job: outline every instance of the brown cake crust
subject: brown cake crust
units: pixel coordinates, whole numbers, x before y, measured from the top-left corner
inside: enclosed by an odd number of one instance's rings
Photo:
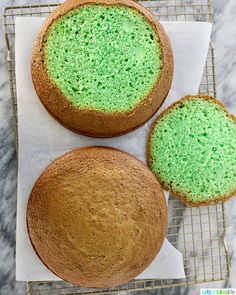
[[[131,131],[142,125],[150,119],[159,108],[165,99],[169,91],[172,82],[173,74],[173,54],[169,40],[163,28],[150,12],[139,4],[130,0],[69,0],[64,3],[54,10],[46,20],[40,30],[33,47],[31,64],[32,80],[38,96],[45,107],[52,116],[60,123],[64,126],[75,132],[89,136],[100,137],[111,137],[121,135]],[[65,97],[60,90],[50,78],[47,73],[44,63],[44,45],[48,31],[52,23],[65,14],[77,7],[88,4],[89,3],[94,3],[106,5],[124,5],[134,9],[145,16],[156,32],[160,41],[163,66],[160,75],[154,87],[150,91],[148,95],[132,110],[128,112],[106,113],[101,111],[89,110],[74,107]]]
[[[149,168],[151,169],[151,162],[150,147],[151,143],[150,142],[152,137],[152,133],[156,124],[158,124],[158,121],[162,118],[172,109],[182,104],[184,101],[189,100],[193,100],[199,98],[206,99],[204,100],[209,100],[214,103],[220,106],[225,112],[228,117],[236,122],[236,117],[228,112],[228,111],[223,103],[219,100],[213,97],[202,93],[194,96],[190,95],[187,95],[181,99],[172,104],[161,113],[158,117],[153,123],[151,129],[148,139],[147,144],[147,163]],[[176,197],[178,198],[184,203],[191,207],[198,207],[206,205],[215,204],[226,201],[235,195],[236,195],[236,190],[235,190],[228,194],[211,200],[206,201],[194,202],[188,199],[188,196],[182,192],[175,189],[171,187],[162,180],[159,176],[155,174],[157,179],[161,183],[163,188],[168,191],[169,191],[171,195]]]
[[[152,172],[140,161],[128,154],[116,149],[104,147],[88,147],[74,150],[54,160],[44,171],[34,185],[27,205],[27,227],[31,242],[38,256],[49,269],[64,280],[85,287],[103,288],[121,284],[133,279],[145,269],[157,255],[163,243],[166,234],[167,224],[167,209],[163,191],[161,186]]]

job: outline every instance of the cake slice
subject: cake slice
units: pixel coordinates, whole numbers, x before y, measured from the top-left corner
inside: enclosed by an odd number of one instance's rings
[[[187,96],[173,104],[160,115],[154,123],[149,138],[147,155],[149,166],[166,189],[186,203],[191,206],[197,206],[224,201],[236,193],[236,118],[228,112],[222,103],[210,96],[200,95],[194,96]]]

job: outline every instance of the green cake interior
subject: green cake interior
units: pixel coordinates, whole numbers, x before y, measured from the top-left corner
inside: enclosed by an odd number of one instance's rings
[[[66,97],[73,105],[81,108],[92,109],[105,112],[120,112],[132,110],[151,90],[159,77],[162,68],[161,49],[157,35],[153,28],[143,15],[128,7],[115,5],[108,6],[104,5],[87,4],[68,13],[53,24],[50,28],[44,45],[45,63],[46,68],[50,77]]]
[[[198,202],[211,200],[231,193],[236,190],[236,122],[226,114],[222,107],[211,101],[200,98],[196,98],[191,100],[185,100],[178,106],[172,109],[163,117],[158,121],[153,130],[150,142],[150,152],[151,168],[166,185],[174,191],[181,192],[192,202]]]

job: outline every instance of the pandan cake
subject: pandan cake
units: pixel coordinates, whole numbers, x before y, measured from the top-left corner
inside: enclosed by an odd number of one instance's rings
[[[157,255],[163,243],[166,234],[167,224],[167,206],[162,188],[155,176],[144,164],[132,156],[119,150],[105,147],[88,147],[74,150],[61,156],[52,162],[39,177],[31,192],[27,207],[27,225],[30,239],[37,254],[45,265],[58,276],[67,281],[83,287],[105,288],[121,284],[133,279],[145,269]]]
[[[177,102],[172,105],[161,114],[153,125],[150,135],[148,145],[148,160],[150,168],[154,172],[165,188],[178,197],[184,202],[192,206],[197,206],[226,200],[236,193],[236,118],[228,113],[224,106],[217,100],[208,96],[199,95],[197,96],[188,96]]]
[[[168,93],[172,81],[173,71],[173,59],[171,47],[166,34],[162,27],[144,7],[130,0],[69,0],[53,11],[44,23],[37,37],[33,48],[31,68],[33,84],[40,99],[51,115],[63,125],[76,132],[91,136],[102,137],[116,136],[130,131],[145,123],[157,110],[163,102]]]

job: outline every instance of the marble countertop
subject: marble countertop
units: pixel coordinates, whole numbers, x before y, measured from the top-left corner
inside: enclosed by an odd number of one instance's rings
[[[17,174],[16,165],[17,165],[12,124],[10,94],[6,58],[6,52],[2,20],[0,26],[0,295],[17,295],[26,294],[25,283],[15,281],[15,228],[16,206],[16,178]],[[215,53],[217,80],[217,95],[225,104],[236,112],[236,83],[235,85],[236,73],[236,4],[236,0],[212,0],[213,8],[213,16],[214,22],[212,38],[215,48]],[[218,288],[223,287],[236,288],[236,199],[226,202],[227,229],[227,233],[226,237],[230,253],[230,258],[231,272],[228,280],[224,281],[172,288],[155,291],[149,291],[150,294],[200,294],[200,287]],[[1,0],[0,5],[0,10],[2,14],[2,7],[9,5],[21,5],[39,2],[42,1],[24,0]]]

